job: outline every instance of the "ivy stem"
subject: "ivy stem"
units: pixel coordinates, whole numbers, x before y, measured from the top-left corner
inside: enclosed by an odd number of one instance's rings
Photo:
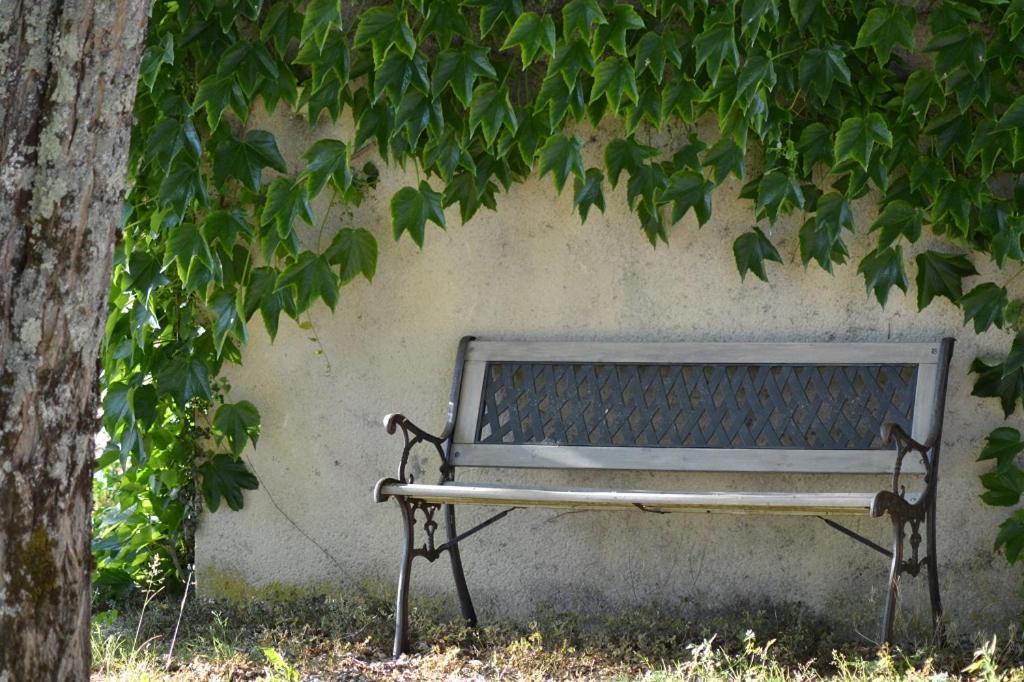
[[[316,250],[318,254],[321,249],[321,243],[324,230],[328,219],[337,201],[338,193],[336,187],[332,187],[332,195],[326,211],[320,223],[316,243]]]
[[[1024,272],[1024,266],[1022,266],[1011,276],[1005,282],[1004,286],[1008,286]]]
[[[332,365],[328,355],[320,337],[316,326],[309,311],[305,313],[306,317],[306,321],[309,326],[312,336],[309,338],[314,341],[318,347],[318,354],[324,358],[328,374],[331,374],[332,370]]]

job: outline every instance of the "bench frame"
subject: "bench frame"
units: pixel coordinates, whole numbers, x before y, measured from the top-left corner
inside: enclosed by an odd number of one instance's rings
[[[572,362],[606,362],[608,347],[628,348],[631,364],[666,362],[666,351],[686,346],[688,363],[713,362],[806,362],[809,348],[817,354],[808,364],[867,363],[884,348],[886,362],[921,363],[922,348],[930,350],[929,371],[917,377],[912,434],[890,421],[881,426],[882,442],[895,447],[895,455],[888,455],[885,471],[892,475],[890,488],[876,493],[870,507],[871,517],[889,516],[894,531],[891,551],[827,517],[827,510],[817,516],[829,526],[891,559],[880,627],[880,642],[891,642],[898,585],[901,574],[917,576],[923,569],[927,571],[934,637],[942,638],[942,608],[937,569],[936,514],[938,471],[947,380],[954,341],[949,337],[936,344],[632,344],[576,343]],[[397,590],[393,655],[398,657],[409,648],[408,603],[412,560],[419,556],[431,562],[448,553],[462,616],[471,627],[478,621],[466,582],[459,547],[461,542],[520,508],[512,505],[461,534],[457,532],[454,503],[433,501],[400,492],[400,486],[415,483],[407,470],[411,453],[419,444],[429,446],[440,458],[440,485],[453,483],[456,466],[717,471],[740,471],[862,473],[879,472],[878,461],[869,462],[866,468],[834,469],[835,463],[818,465],[819,458],[799,461],[799,455],[814,451],[775,449],[772,464],[735,460],[751,450],[718,450],[718,463],[732,455],[734,464],[715,466],[713,459],[685,457],[666,465],[650,447],[641,466],[600,458],[601,450],[635,450],[638,446],[576,448],[576,454],[599,455],[595,461],[569,464],[557,454],[573,446],[559,445],[535,446],[524,461],[508,460],[512,449],[531,451],[529,446],[518,444],[505,448],[499,463],[489,465],[485,458],[474,458],[472,431],[476,422],[472,400],[478,399],[484,365],[480,358],[467,364],[467,356],[476,337],[466,336],[459,343],[444,429],[437,436],[425,431],[401,414],[388,414],[383,423],[389,435],[400,430],[404,441],[396,478],[382,478],[372,491],[376,503],[395,498],[402,514],[404,538]],[[541,362],[566,359],[552,354],[567,343],[488,343],[502,358]],[[923,474],[924,489],[918,497],[908,497],[899,477],[908,474]],[[436,542],[437,512],[444,512],[445,541]],[[417,513],[422,517],[423,544],[416,546]],[[768,361],[752,358],[752,350],[770,349]],[[699,455],[695,450],[673,449],[674,454]],[[788,467],[783,462],[794,455],[799,462]],[[918,553],[922,540],[926,543],[926,555]],[[884,450],[852,453],[882,455]],[[905,556],[905,544],[910,543],[910,557]],[[655,511],[634,503],[641,511]],[[468,389],[471,400],[462,399]],[[733,359],[728,349],[737,349]],[[927,410],[920,401],[930,401]],[[534,502],[534,506],[556,506]]]

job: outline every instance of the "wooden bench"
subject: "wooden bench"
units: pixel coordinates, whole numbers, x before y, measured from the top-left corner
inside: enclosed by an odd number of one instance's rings
[[[437,559],[444,551],[449,555],[462,614],[471,625],[477,622],[460,561],[460,543],[516,509],[530,507],[677,512],[775,513],[819,517],[837,530],[891,558],[881,624],[881,641],[890,641],[899,575],[927,571],[935,633],[942,624],[934,524],[942,422],[952,338],[935,343],[637,343],[480,341],[468,336],[459,344],[445,428],[434,436],[397,413],[384,418],[388,433],[402,432],[404,442],[397,477],[380,479],[373,491],[374,501],[397,500],[404,523],[404,543],[398,582],[394,655],[407,651],[410,571],[413,558]],[[846,484],[843,492],[690,492],[497,485],[455,479],[456,469],[477,467],[556,469],[800,473],[841,475]],[[850,513],[891,518],[894,535],[891,551],[828,517]],[[409,455],[418,444],[438,454],[441,478],[437,483],[415,481],[409,471]],[[456,529],[454,507],[460,504],[509,506],[461,535]],[[883,490],[866,490],[861,474],[891,474],[891,485]],[[435,542],[436,512],[443,511],[447,537]],[[901,479],[909,474],[917,475],[917,491],[908,494]],[[422,516],[423,545],[415,546],[416,513]],[[927,553],[918,555],[923,531]]]

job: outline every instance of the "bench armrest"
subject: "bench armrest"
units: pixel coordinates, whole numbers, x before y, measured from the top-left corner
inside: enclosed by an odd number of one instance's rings
[[[444,444],[447,439],[443,436],[436,436],[419,427],[402,414],[392,413],[384,417],[383,424],[388,434],[393,434],[401,428],[404,444],[398,471],[398,481],[405,483],[410,483],[414,481],[412,475],[406,475],[406,469],[412,448],[423,441],[433,446],[442,462],[441,467],[442,476],[446,477],[449,470],[444,448]]]
[[[899,485],[899,478],[901,473],[902,463],[905,456],[912,451],[917,453],[921,458],[926,470],[926,493],[931,490],[933,478],[932,473],[932,462],[929,454],[932,446],[920,443],[912,438],[900,425],[892,422],[886,422],[882,426],[880,432],[883,443],[896,445],[897,451],[892,480],[892,494],[902,495],[902,490]]]
[[[410,419],[399,413],[390,413],[384,417],[383,424],[388,434],[394,434],[399,427],[408,440],[410,432],[413,437],[421,439],[428,442],[439,444],[443,442],[443,436],[435,436],[414,424]]]

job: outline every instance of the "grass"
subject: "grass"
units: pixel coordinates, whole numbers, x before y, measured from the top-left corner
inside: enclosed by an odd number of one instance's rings
[[[372,587],[331,596],[306,596],[278,602],[224,603],[198,599],[187,603],[169,666],[166,658],[179,612],[178,602],[158,598],[147,604],[127,604],[95,613],[92,631],[93,680],[465,680],[636,680],[666,682],[680,680],[938,680],[943,679],[1024,680],[1024,638],[1013,631],[998,640],[959,643],[945,648],[881,649],[841,638],[802,607],[750,607],[697,619],[683,617],[681,608],[653,607],[588,620],[576,614],[549,613],[529,624],[496,623],[473,629],[445,620],[439,605],[421,601],[413,613],[414,654],[389,661],[393,606],[384,590]]]

